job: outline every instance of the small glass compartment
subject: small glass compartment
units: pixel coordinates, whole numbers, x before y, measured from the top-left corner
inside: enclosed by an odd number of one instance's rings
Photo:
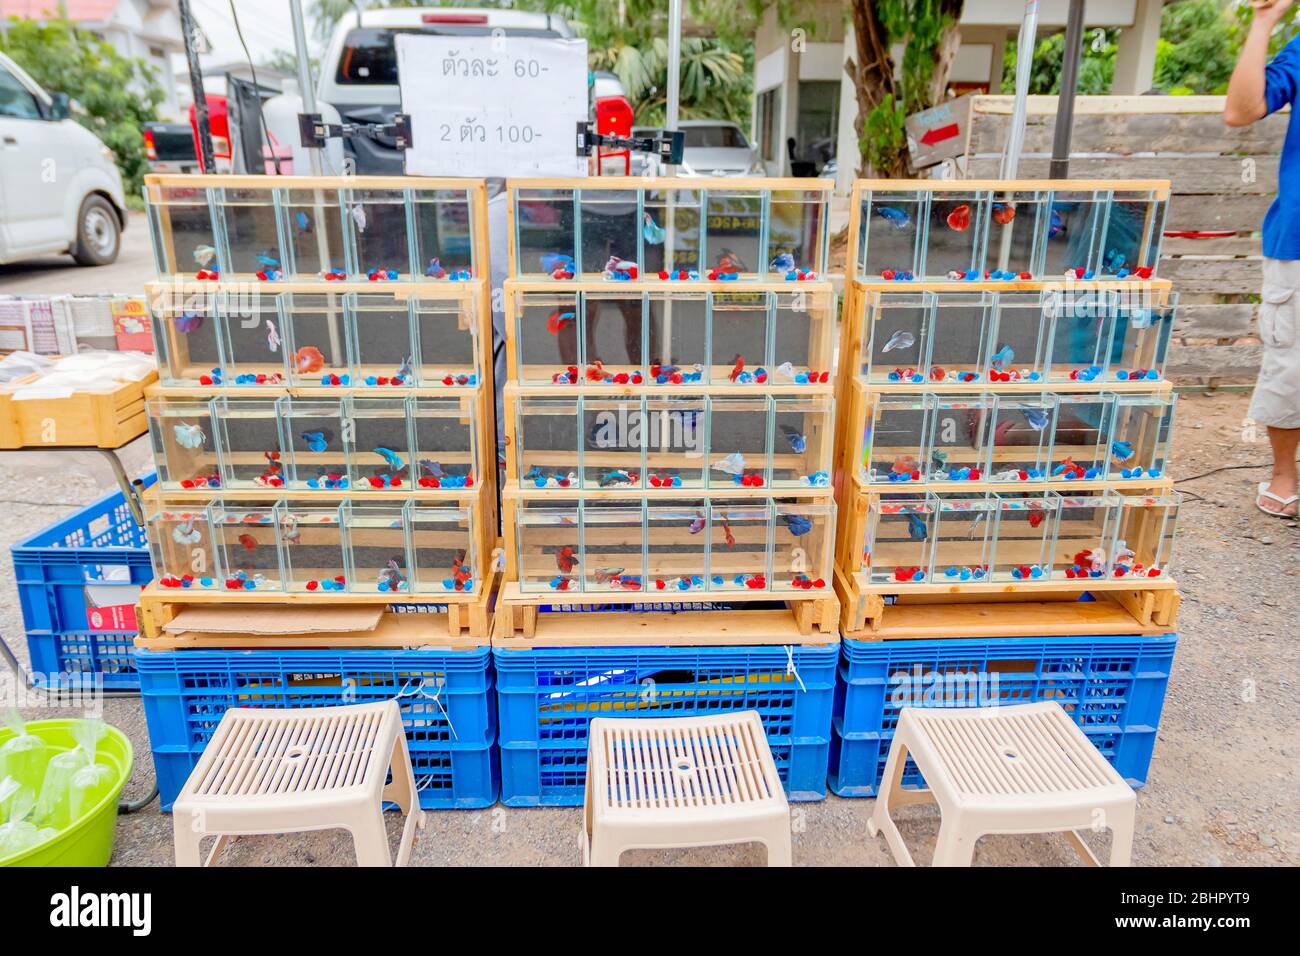
[[[931,561],[933,581],[951,583],[987,580],[991,570],[993,534],[996,512],[996,503],[992,496],[931,495],[931,507],[936,513]]]
[[[870,505],[867,512],[866,531],[863,547],[863,565],[871,583],[920,583],[928,580],[930,572],[930,554],[937,518],[935,503],[929,496],[882,495]]]
[[[713,488],[764,487],[771,484],[771,458],[772,412],[768,396],[712,398],[709,422],[709,486]]]
[[[471,273],[475,246],[471,191],[464,189],[412,189],[411,222],[418,278],[441,279],[450,274]]]
[[[993,428],[996,399],[991,395],[931,397],[931,424],[927,430],[930,439],[924,472],[930,481],[976,481],[988,479],[994,437]]]
[[[991,208],[991,193],[983,190],[946,190],[936,190],[931,194],[928,209],[928,225],[924,261],[925,275],[935,279],[984,279],[985,243],[988,230],[988,219]]]
[[[480,366],[476,300],[471,294],[453,298],[413,298],[411,304],[418,343],[414,383],[421,387],[452,386],[477,386]],[[380,384],[377,375],[374,383],[367,376],[364,384]]]
[[[1108,393],[1058,395],[1056,422],[1053,438],[1050,478],[1062,481],[1102,479],[1106,471],[1114,404],[1114,397]]]
[[[242,502],[220,499],[212,503],[210,511],[216,541],[223,588],[227,590],[249,592],[279,592],[283,590],[284,574],[278,541],[279,531],[277,518],[281,507],[265,503]]]
[[[768,499],[753,499],[746,501],[713,500],[708,508],[709,530],[709,590],[717,592],[746,592],[771,590],[774,509]]]
[[[216,543],[210,521],[209,510],[205,504],[154,498],[146,500],[146,522],[155,578],[161,586],[207,590],[218,588],[223,583],[218,564]]]
[[[1109,556],[1118,522],[1122,498],[1112,491],[1090,494],[1056,496],[1056,522],[1053,537],[1053,555],[1051,575],[1052,580],[1096,579],[1108,577],[1110,572]]]
[[[614,501],[588,500],[581,506],[583,551],[583,591],[590,593],[636,593],[645,590],[646,516],[642,505]]]
[[[645,321],[647,329],[646,382],[661,385],[704,383],[709,354],[710,296],[702,293],[665,293],[653,292],[646,295]]]
[[[824,487],[830,485],[833,444],[833,399],[827,395],[809,396],[777,396],[773,398],[775,431],[773,437],[773,449],[771,482],[774,487]]]
[[[576,254],[576,191],[571,188],[515,188],[514,193],[515,206],[514,211],[516,274],[521,279],[549,278],[556,273],[577,273]]]
[[[643,476],[645,443],[645,413],[642,401],[636,398],[597,398],[585,397],[581,400],[582,454],[581,478],[583,487],[613,490],[638,490],[644,486]]]
[[[411,589],[418,593],[473,593],[479,584],[479,565],[474,542],[471,506],[431,505],[410,500],[406,506],[406,519],[410,532],[411,546],[414,562]]]
[[[361,593],[408,593],[411,589],[411,575],[408,546],[408,529],[404,505],[400,502],[376,502],[354,503],[350,501],[345,504],[344,515],[349,545],[349,558],[347,576],[350,591]]]
[[[937,298],[931,293],[898,293],[886,292],[870,294],[864,318],[863,353],[861,357],[861,375],[870,383],[925,381],[928,377],[927,356]]]
[[[701,488],[705,486],[708,401],[704,396],[691,395],[649,396],[645,401],[646,483],[652,488]]]
[[[185,490],[201,488],[219,488],[221,484],[221,471],[218,458],[216,426],[211,403],[150,398],[146,403],[154,459],[160,488],[167,490]]]
[[[220,297],[223,366],[220,376],[223,385],[282,387],[288,379],[290,354],[285,344],[284,325],[275,296],[245,295],[231,293]]]
[[[364,278],[373,273],[380,273],[387,279],[411,280],[413,274],[411,240],[408,218],[407,191],[402,189],[376,188],[341,190],[340,199],[344,212],[344,226],[349,248],[348,271],[353,278]],[[417,273],[423,274],[423,266]]]
[[[643,296],[638,293],[602,293],[585,293],[582,297],[586,381],[616,384],[629,384],[645,375],[644,351],[645,313]]]
[[[286,402],[281,399],[233,399],[227,396],[221,396],[212,400],[213,414],[219,429],[218,443],[222,486],[230,489],[283,488],[287,483],[285,466],[289,456],[283,442],[281,423]]]
[[[515,505],[516,557],[520,590],[526,593],[579,591],[582,578],[581,554],[582,550],[578,503],[574,501],[556,501],[543,504],[530,501],[516,501]]]
[[[991,578],[996,581],[1045,581],[1051,579],[1053,563],[1053,535],[1056,529],[1056,509],[1060,497],[1051,492],[1034,494],[998,494],[993,497],[996,505],[993,537],[994,545]]]
[[[521,486],[539,488],[577,488],[579,484],[580,429],[581,424],[578,398],[519,396],[516,401],[515,455],[518,469],[518,479]]]
[[[835,316],[832,294],[823,293],[779,292],[773,294],[774,305],[773,342],[771,350],[773,379],[777,384],[825,384],[831,381]]]
[[[408,399],[407,414],[411,421],[414,440],[412,452],[413,466],[411,480],[416,487],[422,489],[455,488],[471,488],[475,486],[477,457],[475,407],[474,399],[470,397],[412,397]]]
[[[992,196],[989,218],[987,248],[985,259],[985,270],[1018,277],[1028,274],[1031,279],[1041,279],[1045,253],[1050,207],[1049,194],[1041,191],[995,191]]]
[[[219,214],[208,189],[201,186],[163,185],[152,181],[144,186],[156,269],[161,278],[192,277],[198,274],[224,271],[226,264],[221,261],[220,253]]]
[[[349,430],[347,414],[342,399],[295,398],[281,399],[280,411],[285,421],[285,441],[288,451],[288,486],[295,489],[341,491],[349,489],[351,485],[347,437]]]
[[[706,589],[708,542],[706,505],[701,499],[648,505],[646,512],[646,533],[648,554],[647,590],[670,595],[702,591]]]
[[[256,275],[271,277],[285,274],[286,266],[281,250],[274,191],[267,188],[227,187],[213,188],[214,198],[222,219],[224,241],[222,278],[228,280],[238,278],[251,279]]]
[[[1000,347],[995,351],[992,340],[996,323],[996,294],[988,292],[980,293],[953,293],[933,296],[932,326],[928,338],[928,348],[923,360],[924,368],[915,370],[911,376],[907,376],[908,369],[894,369],[886,378],[891,381],[917,381],[919,375],[930,381],[972,384],[984,381],[986,369],[1001,370],[1010,367],[1010,349]]]
[[[639,215],[638,191],[634,189],[582,188],[578,194],[581,278],[598,279],[606,272],[625,271],[627,262],[640,267],[638,259],[638,237],[640,229],[644,224]]]
[[[223,377],[223,360],[220,349],[221,325],[217,295],[201,293],[185,294],[169,290],[156,292],[151,300],[152,326],[161,384],[165,386],[205,386],[221,384]]]
[[[1111,553],[1111,572],[1114,577],[1155,578],[1168,575],[1168,566],[1173,553],[1174,539],[1181,496],[1177,494],[1123,497],[1119,505],[1114,544]]]
[[[1118,311],[1118,301],[1115,293],[1090,289],[1069,289],[1051,296],[1045,300],[1045,316],[1051,327],[1048,367],[1048,380],[1055,382],[1088,382],[1105,380],[1112,350]]]
[[[710,366],[707,377],[710,384],[721,385],[729,383],[743,385],[758,384],[760,373],[764,381],[770,380],[770,370],[767,354],[770,322],[775,298],[767,293],[715,293],[712,302],[710,336]]]
[[[789,278],[795,270],[812,271],[820,276],[826,271],[828,242],[828,193],[821,190],[775,190],[770,194],[767,245],[767,267],[769,279],[780,280]]]
[[[1107,203],[1106,194],[1080,190],[1053,192],[1048,216],[1046,247],[1042,278],[1056,278],[1066,275],[1076,278],[1094,278],[1097,265],[1097,250],[1105,224]]]
[[[1105,478],[1110,479],[1160,478],[1164,473],[1173,423],[1174,399],[1170,397],[1123,394],[1115,397]]]
[[[338,191],[291,188],[280,191],[285,257],[284,271],[286,276],[299,281],[320,279],[327,273],[347,272],[347,247],[343,212]]]
[[[1002,395],[997,398],[996,416],[992,428],[992,445],[989,477],[992,481],[1013,481],[1046,480],[1052,461],[1052,442],[1055,431],[1057,400],[1051,392],[1029,395]]]
[[[662,189],[648,189],[644,192],[642,217],[640,224],[643,272],[649,276],[665,271],[670,272],[695,271],[703,275],[706,271],[702,257],[703,234],[702,197],[699,190],[666,188]]]
[[[929,473],[928,456],[930,413],[934,398],[920,395],[887,396],[876,395],[868,411],[863,439],[862,460],[862,475],[865,481],[874,484],[893,484],[922,481]]]
[[[996,383],[1045,381],[1048,373],[1050,341],[1053,324],[1049,317],[1060,309],[1055,303],[1060,293],[1048,291],[1040,293],[1004,292],[996,295],[996,332],[990,332],[987,342],[989,351],[986,366],[982,371],[985,380]]]
[[[585,379],[581,347],[582,337],[580,330],[578,298],[577,293],[515,293],[515,377],[524,385],[551,384],[576,384]]]
[[[347,575],[347,537],[345,525],[346,506],[288,499],[277,506],[275,517],[279,546],[284,560],[284,590],[297,593],[331,593],[349,590]]]
[[[389,295],[360,293],[349,296],[349,323],[350,345],[356,378],[342,383],[414,387],[416,383],[416,357],[419,351],[416,347],[414,334],[413,309],[409,301],[397,299]]]
[[[1152,191],[1136,190],[1117,190],[1098,194],[1107,201],[1107,213],[1099,247],[1099,255],[1096,269],[1099,277],[1112,278],[1125,278],[1143,267],[1154,270],[1158,264],[1167,203]]]
[[[1168,294],[1168,302],[1159,302],[1149,293],[1143,290],[1125,291],[1119,294],[1113,341],[1109,359],[1107,376],[1111,381],[1130,382],[1155,382],[1163,379],[1166,359],[1173,329],[1178,297],[1177,293]]]
[[[921,277],[925,243],[924,226],[928,212],[928,190],[864,190],[861,199],[858,275],[866,281],[897,277],[900,273]]]
[[[737,273],[743,279],[762,278],[765,274],[765,217],[767,213],[767,192],[759,188],[737,188],[733,189],[709,189],[706,194],[706,222],[704,268],[726,274]]]
[[[282,293],[277,297],[282,333],[287,330],[286,345],[282,346],[287,355],[289,381],[291,385],[305,386],[353,383],[358,381],[348,348],[350,318],[347,295],[333,293],[295,293]]]
[[[830,587],[833,575],[834,504],[778,500],[774,504],[773,588],[779,590],[820,590]]]
[[[350,459],[352,488],[357,489],[390,490],[411,487],[412,442],[409,425],[407,401],[403,398],[374,398],[354,396],[346,398],[345,411],[347,418],[344,427],[350,427],[351,437]]]

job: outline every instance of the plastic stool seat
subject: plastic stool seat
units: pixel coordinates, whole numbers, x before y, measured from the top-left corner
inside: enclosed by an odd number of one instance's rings
[[[790,865],[792,855],[787,801],[758,712],[748,711],[705,717],[612,719],[599,717],[590,722],[584,830],[581,838],[585,865],[616,865],[622,852],[627,849],[693,847],[756,841],[767,846],[769,865]]]
[[[359,865],[391,864],[382,808],[384,801],[396,803],[407,815],[396,864],[405,865],[414,840],[414,828],[423,822],[397,701],[349,706],[294,709],[229,708],[173,805],[177,865],[199,865],[201,838],[214,834],[220,837],[205,862],[212,864],[230,836],[342,828],[352,832]]]
[[[867,827],[872,836],[882,831],[898,864],[910,866],[914,863],[890,814],[891,807],[933,800],[938,803],[942,818],[934,865],[969,865],[978,837],[992,833],[1037,833],[1062,831],[1087,863],[1097,865],[1097,860],[1076,830],[1109,828],[1112,832],[1111,865],[1129,865],[1135,820],[1136,795],[1057,702],[1048,702],[1002,707],[953,709],[904,708],[900,713],[876,804]],[[901,781],[909,755],[916,764],[929,790],[904,790]]]

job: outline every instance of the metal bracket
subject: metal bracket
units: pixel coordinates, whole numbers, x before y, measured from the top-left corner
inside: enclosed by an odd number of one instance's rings
[[[394,114],[390,123],[386,124],[345,123],[341,124],[324,123],[321,114],[298,114],[301,146],[309,148],[323,148],[329,138],[367,138],[371,139],[392,138],[397,149],[405,150],[412,148],[413,140],[409,114],[401,113]]]
[[[668,165],[681,165],[685,135],[681,131],[665,132],[655,136],[625,138],[596,132],[593,125],[584,120],[577,123],[576,156],[591,156],[596,149],[603,147],[652,154]]]

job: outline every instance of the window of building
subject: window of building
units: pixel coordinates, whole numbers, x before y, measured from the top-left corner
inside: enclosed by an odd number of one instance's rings
[[[777,119],[780,108],[780,87],[775,87],[758,93],[756,100],[756,125],[758,145],[761,157],[765,160],[775,162],[781,158],[777,149]]]

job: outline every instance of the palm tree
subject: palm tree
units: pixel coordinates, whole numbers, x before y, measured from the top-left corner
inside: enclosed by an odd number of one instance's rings
[[[697,37],[687,37],[682,40],[680,100],[683,117],[722,119],[745,123],[748,117],[751,82],[743,56],[720,45],[718,41]],[[642,46],[619,42],[602,49],[594,49],[589,52],[589,63],[594,70],[610,70],[620,78],[634,107],[636,122],[642,126],[663,123],[666,105],[668,49],[666,39],[655,38]]]

